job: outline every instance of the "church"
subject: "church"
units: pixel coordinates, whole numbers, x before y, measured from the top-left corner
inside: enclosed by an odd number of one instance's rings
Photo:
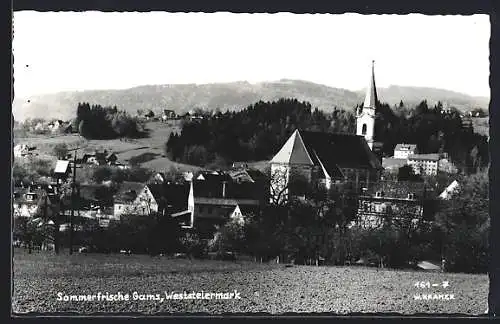
[[[376,153],[381,144],[375,141],[375,121],[378,101],[374,73],[374,62],[372,62],[371,75],[363,106],[356,110],[356,134],[343,134],[307,131],[296,129],[277,153],[270,161],[271,175],[271,199],[280,200],[289,196],[288,187],[289,183],[295,178],[307,179],[308,182],[322,185],[328,190],[332,185],[350,183],[357,189],[366,188],[379,180],[382,169],[380,158]]]

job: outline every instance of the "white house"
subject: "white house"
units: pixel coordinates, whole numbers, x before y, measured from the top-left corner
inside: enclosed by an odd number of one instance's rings
[[[145,215],[149,215],[152,213],[158,212],[159,208],[158,203],[148,186],[141,183],[133,182],[123,182],[118,192],[115,196],[114,206],[114,210],[113,214],[115,218],[117,218],[125,214]]]
[[[28,145],[24,144],[19,144],[14,147],[14,157],[24,157],[24,156],[29,154],[29,149]]]
[[[397,144],[394,150],[394,158],[397,159],[406,159],[411,155],[417,154],[417,148],[416,144],[406,144],[402,143],[404,144]]]

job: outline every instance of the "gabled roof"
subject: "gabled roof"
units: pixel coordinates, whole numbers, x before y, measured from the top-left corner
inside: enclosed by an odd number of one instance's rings
[[[378,158],[370,149],[364,137],[362,136],[347,134],[341,134],[307,131],[301,131],[302,138],[308,151],[314,153],[311,155],[318,158],[331,177],[336,177],[342,168],[346,168],[381,169],[381,164]],[[316,165],[320,166],[319,161],[316,161]]]
[[[68,166],[69,168],[69,161],[65,160],[59,160],[56,162],[56,166],[54,172],[58,174],[65,174],[69,171]]]
[[[383,192],[385,197],[390,198],[394,198],[403,199],[408,197],[408,194],[414,194],[416,198],[422,198],[425,194],[430,192],[431,188],[429,187],[423,182],[399,181],[400,182],[386,181],[382,181],[380,182],[374,183],[372,187],[368,190],[367,194],[374,195],[378,192]]]
[[[304,142],[298,130],[295,130],[293,133],[282,147],[279,152],[275,155],[271,161],[271,163],[296,164],[310,165],[314,165],[313,161],[305,146]]]
[[[152,184],[148,184],[147,186],[149,190],[155,199],[157,203],[165,202],[171,213],[173,213],[186,210],[188,206],[188,200],[190,185],[186,183],[182,184],[158,183],[154,183]]]
[[[363,106],[363,108],[369,108],[376,109],[376,107],[378,99],[377,95],[375,82],[374,67],[374,61],[372,61],[372,68],[369,85],[367,89],[365,98]]]

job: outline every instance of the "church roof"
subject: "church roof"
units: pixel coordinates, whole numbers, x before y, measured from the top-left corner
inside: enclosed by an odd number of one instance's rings
[[[381,164],[376,155],[372,152],[363,136],[347,134],[326,133],[320,132],[302,131],[301,134],[307,150],[316,154],[331,177],[334,177],[336,172],[340,168],[354,168],[377,169],[381,168]]]
[[[374,67],[374,61],[372,61],[372,71],[368,88],[366,94],[364,103],[363,108],[371,108],[375,109],[376,107],[377,102],[378,98],[377,95],[375,82]]]
[[[289,138],[279,151],[273,158],[270,163],[298,164],[310,165],[314,165],[310,155],[304,144],[304,142],[298,130],[295,130],[293,134]]]

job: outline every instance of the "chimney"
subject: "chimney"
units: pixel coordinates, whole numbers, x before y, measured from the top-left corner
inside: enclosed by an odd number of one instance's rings
[[[226,196],[226,181],[223,181],[222,184],[222,198],[225,198]]]

